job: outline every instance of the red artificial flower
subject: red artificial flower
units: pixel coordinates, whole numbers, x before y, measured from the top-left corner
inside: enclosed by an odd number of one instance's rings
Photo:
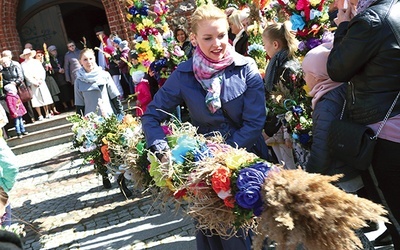
[[[226,206],[230,208],[234,208],[234,206],[235,200],[233,196],[229,196],[223,200],[225,205]]]
[[[102,146],[101,145],[101,150],[103,158],[106,163],[110,162],[110,158],[108,149],[108,145],[106,144]]]
[[[217,169],[212,176],[211,180],[212,184],[212,187],[215,192],[218,193],[221,191],[229,191],[230,189],[230,178],[231,174],[228,168],[224,168],[220,167],[222,168]]]
[[[181,189],[174,192],[174,197],[175,199],[179,199],[185,196],[187,192],[187,189],[185,188],[183,189]]]
[[[196,196],[198,196],[202,194],[202,189],[206,187],[207,186],[205,182],[203,181],[199,181],[201,182],[189,185],[189,191],[195,195]]]
[[[296,35],[300,37],[304,37],[308,36],[310,31],[309,30],[308,28],[304,28],[303,30],[298,30],[296,34]]]

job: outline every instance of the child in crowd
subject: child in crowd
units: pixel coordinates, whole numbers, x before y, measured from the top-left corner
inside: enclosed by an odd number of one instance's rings
[[[361,178],[358,171],[351,167],[347,166],[343,163],[331,158],[329,154],[328,141],[328,130],[332,121],[340,119],[342,109],[344,104],[346,91],[346,85],[341,82],[335,82],[330,79],[327,73],[326,65],[328,56],[332,47],[332,43],[325,43],[309,51],[302,62],[302,66],[307,87],[308,95],[312,97],[313,121],[313,142],[311,148],[310,156],[306,166],[307,172],[326,174],[326,175],[345,174],[340,180],[338,185],[346,191],[354,193],[363,186]]]
[[[18,138],[22,138],[22,135],[26,135],[29,133],[25,131],[24,123],[22,117],[23,115],[27,113],[27,112],[18,94],[16,86],[13,84],[9,84],[4,87],[4,88],[6,92],[6,100],[7,106],[10,112],[10,115],[14,120],[15,129],[17,134]]]
[[[152,98],[150,90],[150,88],[148,80],[144,79],[145,73],[142,71],[134,71],[132,75],[132,80],[135,86],[135,94],[137,95],[137,99],[136,104],[138,108],[137,110],[136,108],[136,115],[140,117],[146,111],[147,105],[151,102]]]
[[[282,82],[284,86],[293,91],[294,84],[291,78],[289,63],[293,62],[298,43],[291,31],[289,22],[277,23],[269,24],[264,30],[262,36],[264,47],[270,59],[266,70],[264,82],[266,87],[267,101],[269,98],[269,93],[274,90],[279,82]],[[286,130],[282,126],[280,122],[278,123],[273,119],[273,129],[266,129],[272,126],[267,123],[264,130],[268,137],[265,137],[266,141],[273,149],[279,163],[284,162],[286,169],[296,169],[295,160],[293,154],[293,148],[292,141]]]

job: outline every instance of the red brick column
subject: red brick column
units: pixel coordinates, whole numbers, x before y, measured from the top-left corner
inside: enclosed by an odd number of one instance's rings
[[[117,33],[121,38],[126,39],[130,41],[133,34],[132,33],[129,28],[130,27],[130,23],[126,20],[126,15],[127,13],[125,0],[118,0],[120,1],[112,0],[102,0],[107,17],[111,33]]]
[[[19,35],[16,28],[16,18],[17,8],[19,0],[0,0],[0,13],[1,17],[0,34],[0,52],[7,49],[13,51],[14,60],[19,60],[19,55],[21,52],[22,46],[20,40]]]

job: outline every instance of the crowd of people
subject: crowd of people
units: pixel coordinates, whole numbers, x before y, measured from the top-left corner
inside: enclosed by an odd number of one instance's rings
[[[296,169],[299,161],[294,153],[294,148],[298,147],[291,137],[286,126],[279,120],[268,121],[265,108],[267,100],[279,84],[284,84],[290,92],[294,87],[290,72],[294,63],[300,64],[296,57],[298,43],[291,29],[290,22],[266,23],[262,35],[263,44],[267,55],[268,65],[263,79],[254,60],[247,56],[249,35],[246,29],[250,23],[250,10],[230,8],[222,10],[212,5],[202,5],[196,9],[191,18],[190,34],[187,27],[177,26],[173,33],[187,60],[179,64],[166,81],[160,79],[161,70],[153,63],[147,68],[138,61],[138,53],[129,42],[114,34],[107,35],[101,27],[96,27],[95,31],[99,41],[99,47],[78,49],[73,40],[66,43],[68,50],[64,57],[58,54],[56,46],[52,45],[45,51],[35,50],[27,44],[21,55],[21,63],[13,60],[10,50],[4,50],[0,59],[7,114],[0,121],[12,120],[19,138],[26,134],[24,123],[39,121],[60,114],[59,110],[75,109],[78,114],[85,115],[93,111],[104,116],[123,115],[122,101],[135,96],[137,109],[135,114],[141,117],[148,148],[162,161],[167,161],[165,152],[169,150],[161,124],[173,114],[180,118],[181,107],[188,111],[189,121],[198,128],[198,132],[205,135],[219,132],[228,144],[246,149],[271,162],[284,163],[285,169]],[[303,166],[305,171],[329,175],[344,174],[337,185],[344,190],[383,204],[389,212],[390,223],[386,224],[388,236],[396,249],[400,249],[400,186],[400,168],[397,153],[400,148],[400,104],[397,100],[399,92],[400,22],[396,15],[400,8],[400,3],[394,0],[349,0],[347,9],[338,8],[332,20],[337,27],[333,42],[324,43],[310,50],[304,58],[301,65],[313,112],[313,140],[307,161]],[[331,156],[328,141],[328,130],[332,121],[344,118],[368,126],[379,134],[369,170],[361,171]],[[196,233],[197,249],[251,249],[251,236],[242,234],[227,240],[204,230]],[[25,86],[31,90],[33,98],[25,100],[18,89]],[[111,187],[105,168],[100,171],[105,189]],[[359,233],[365,249],[374,249],[363,233]],[[123,181],[120,189],[131,195]]]

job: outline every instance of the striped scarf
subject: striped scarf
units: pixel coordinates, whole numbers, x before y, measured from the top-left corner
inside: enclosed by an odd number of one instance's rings
[[[220,97],[222,79],[222,75],[226,67],[232,64],[234,60],[233,56],[234,50],[232,46],[228,45],[226,51],[224,58],[218,61],[215,61],[205,56],[198,46],[196,48],[193,55],[193,69],[195,77],[199,82],[203,88],[207,93],[205,99],[205,104],[212,114],[222,107]]]

